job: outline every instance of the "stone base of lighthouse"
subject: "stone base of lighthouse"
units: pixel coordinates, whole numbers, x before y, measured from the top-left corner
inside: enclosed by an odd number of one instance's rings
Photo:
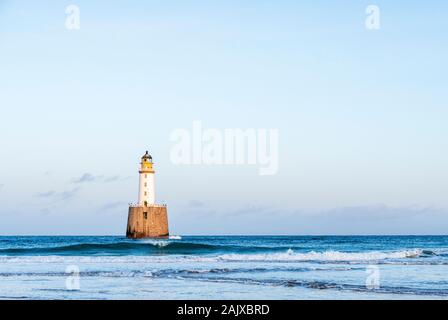
[[[165,206],[131,206],[129,209],[126,237],[135,239],[144,238],[165,238],[169,237],[167,207]]]

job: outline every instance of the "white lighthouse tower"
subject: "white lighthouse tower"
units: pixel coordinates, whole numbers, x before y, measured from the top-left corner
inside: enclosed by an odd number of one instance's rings
[[[151,155],[150,156],[147,150],[141,159],[139,174],[139,190],[138,203],[129,205],[128,220],[126,232],[126,236],[133,239],[144,238],[165,238],[169,237],[168,222],[167,206],[163,204],[158,206],[155,202],[155,172],[153,169],[153,163]]]
[[[140,206],[151,206],[155,204],[155,172],[153,169],[153,163],[151,155],[150,156],[147,150],[145,154],[141,159],[139,174],[139,193],[138,202]]]

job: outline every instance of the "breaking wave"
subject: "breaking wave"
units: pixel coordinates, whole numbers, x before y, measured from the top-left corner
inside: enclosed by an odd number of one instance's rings
[[[225,275],[237,273],[242,274],[247,273],[252,274],[255,272],[261,273],[266,272],[297,272],[320,271],[339,271],[364,270],[364,268],[357,268],[339,267],[335,268],[331,267],[327,268],[301,267],[287,267],[265,268],[238,268],[209,268],[202,269],[198,268],[190,269],[157,269],[143,270],[139,269],[121,270],[108,270],[86,271],[79,271],[79,277],[109,277],[116,278],[123,277],[145,277],[158,278],[183,276],[188,277],[200,277],[203,275]],[[19,277],[23,276],[34,277],[66,277],[67,273],[62,271],[58,272],[50,271],[43,272],[25,271],[16,271],[14,272],[0,272],[0,277]]]
[[[1,249],[0,255],[90,255],[94,254],[103,255],[121,255],[125,254],[134,255],[139,255],[156,254],[159,252],[179,254],[190,254],[199,252],[204,253],[208,251],[216,251],[229,249],[225,246],[221,246],[197,243],[177,242],[173,242],[161,240],[139,240],[141,241],[109,243],[86,243],[47,247],[24,247]]]
[[[0,249],[0,255],[13,256],[60,255],[66,256],[101,255],[135,255],[180,254],[195,254],[199,255],[204,254],[232,252],[240,253],[243,252],[260,252],[285,250],[282,248],[251,247],[235,245],[222,245],[164,240],[144,239],[142,240],[117,242],[113,243],[79,243],[67,245],[39,247],[16,247]]]
[[[374,261],[390,259],[415,258],[423,256],[427,254],[422,249],[412,249],[414,250],[409,250],[390,252],[349,252],[329,251],[319,252],[297,253],[292,250],[289,250],[285,253],[257,254],[244,255],[238,254],[231,254],[221,255],[218,259],[230,261]],[[435,254],[432,251],[431,254]]]
[[[17,248],[0,250],[0,262],[6,262],[22,261],[55,263],[68,261],[77,262],[132,263],[187,262],[299,262],[335,263],[342,262],[354,263],[361,262],[412,264],[440,264],[436,261],[421,259],[416,260],[412,258],[427,258],[437,254],[432,251],[417,249],[385,252],[379,251],[353,252],[330,251],[314,252],[296,252],[290,249],[282,252],[244,253],[224,253],[228,251],[238,251],[234,247],[224,246],[218,247],[214,245],[183,243],[156,242],[133,244],[126,243],[116,244],[85,244],[46,248]]]

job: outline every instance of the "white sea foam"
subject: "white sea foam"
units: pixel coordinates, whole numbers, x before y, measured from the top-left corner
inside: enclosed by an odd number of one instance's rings
[[[411,258],[417,257],[422,254],[422,250],[418,249],[390,252],[350,252],[328,251],[320,252],[296,253],[289,248],[286,253],[253,254],[227,254],[219,256],[219,260],[234,261],[370,261],[390,259]]]
[[[173,235],[169,236],[169,239],[174,240],[180,240],[183,238],[180,236],[176,235]]]
[[[145,239],[141,240],[137,240],[141,243],[145,243],[153,245],[159,247],[164,247],[170,244],[170,242],[165,240],[160,240],[148,239]]]
[[[327,261],[331,262],[344,261],[350,262],[353,261],[377,261],[391,259],[416,258],[423,254],[423,250],[417,249],[398,251],[382,252],[378,251],[360,252],[349,252],[331,251],[299,253],[290,249],[285,252],[281,253],[251,254],[234,254],[212,255],[170,255],[160,256],[156,255],[150,256],[23,256],[19,257],[7,256],[0,256],[0,263],[127,263],[173,263],[185,261],[186,262],[214,262],[227,261],[250,262],[258,262],[283,261],[290,262],[313,261]],[[166,246],[169,242],[164,241],[156,243],[160,246]]]

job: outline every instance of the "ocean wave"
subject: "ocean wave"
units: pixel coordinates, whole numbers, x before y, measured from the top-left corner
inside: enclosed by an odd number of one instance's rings
[[[411,260],[407,258],[434,258],[429,260],[433,262],[439,258],[443,258],[444,251],[431,250],[427,248],[421,249],[416,249],[372,251],[345,251],[341,250],[313,251],[308,251],[293,245],[289,250],[283,242],[277,246],[268,246],[250,245],[244,242],[223,242],[219,240],[205,242],[190,240],[185,241],[179,236],[172,236],[172,239],[149,239],[129,240],[121,238],[111,242],[107,241],[77,242],[52,242],[48,245],[30,246],[29,242],[20,242],[13,247],[0,248],[0,260],[2,256],[10,257],[51,256],[75,257],[82,256],[91,258],[104,257],[117,257],[116,262],[122,262],[118,258],[123,256],[126,263],[132,261],[139,262],[143,256],[148,262],[163,262],[181,260],[190,260],[200,262],[240,261],[245,262],[287,262],[314,261],[323,263],[328,262],[374,261]]]
[[[134,254],[124,245],[125,254],[119,255],[119,249],[113,249],[114,255],[93,255],[92,251],[99,252],[105,245],[93,246],[88,251],[83,244],[81,249],[77,246],[50,249],[45,249],[44,254],[37,255],[43,251],[39,249],[30,249],[33,255],[23,255],[24,251],[20,251],[20,255],[8,253],[7,255],[0,255],[0,263],[17,263],[21,262],[42,263],[124,263],[155,263],[202,262],[210,263],[215,262],[302,262],[329,263],[361,263],[365,262],[405,264],[447,264],[447,261],[428,259],[414,259],[418,258],[428,258],[435,254],[426,252],[421,249],[413,249],[398,251],[390,251],[386,252],[378,251],[354,252],[328,251],[317,252],[313,251],[303,253],[294,251],[290,249],[286,251],[260,254],[254,253],[243,254],[245,253],[216,254],[214,246],[208,252],[204,252],[207,245],[196,244],[202,250],[198,255],[189,243],[185,249],[185,245],[180,243],[174,244],[170,243],[166,245],[150,244],[152,248],[145,251],[139,250],[138,254]],[[73,254],[82,249],[84,254],[78,255]],[[162,253],[167,253],[167,246],[169,254],[157,254],[158,249]],[[106,245],[106,249],[110,251],[110,247]],[[149,246],[143,243],[139,246]]]
[[[158,240],[146,239],[144,240],[128,241],[112,243],[84,243],[58,246],[42,247],[24,247],[0,249],[0,255],[89,255],[95,254],[114,255],[121,255],[125,254],[132,255],[138,255],[157,254],[158,252],[178,254],[201,254],[201,253],[238,250],[244,250],[244,247],[208,244],[189,242],[180,242],[165,240]]]
[[[249,246],[244,243],[239,244],[231,243],[222,244],[210,242],[206,243],[191,241],[178,241],[183,238],[179,236],[173,236],[168,239],[149,239],[127,240],[122,239],[116,242],[106,242],[62,243],[59,245],[52,243],[46,246],[40,245],[33,245],[31,246],[27,243],[20,243],[12,247],[0,248],[0,256],[49,256],[53,255],[72,256],[80,256],[91,255],[100,256],[141,255],[176,254],[197,255],[214,254],[235,253],[239,254],[244,253],[262,253],[284,252],[287,248],[280,246]]]
[[[176,269],[172,268],[144,270],[139,269],[115,270],[100,270],[80,271],[78,276],[82,277],[130,278],[138,277],[153,278],[159,278],[172,277],[181,275],[193,277],[200,277],[203,275],[221,275],[253,273],[278,272],[289,272],[298,273],[313,271],[342,271],[365,270],[365,268],[341,267],[328,267],[324,268],[308,267],[292,267],[277,266],[269,268],[265,267],[245,268],[238,267],[234,268],[206,268]],[[12,272],[0,272],[0,277],[66,277],[68,272],[60,271],[43,271],[39,272],[31,271],[16,271]]]
[[[218,259],[228,261],[374,261],[390,259],[415,258],[419,257],[425,254],[422,249],[417,249],[389,252],[383,252],[379,251],[371,252],[349,252],[331,251],[317,252],[313,251],[306,253],[297,253],[290,249],[284,253],[256,254],[227,254],[219,256]]]

